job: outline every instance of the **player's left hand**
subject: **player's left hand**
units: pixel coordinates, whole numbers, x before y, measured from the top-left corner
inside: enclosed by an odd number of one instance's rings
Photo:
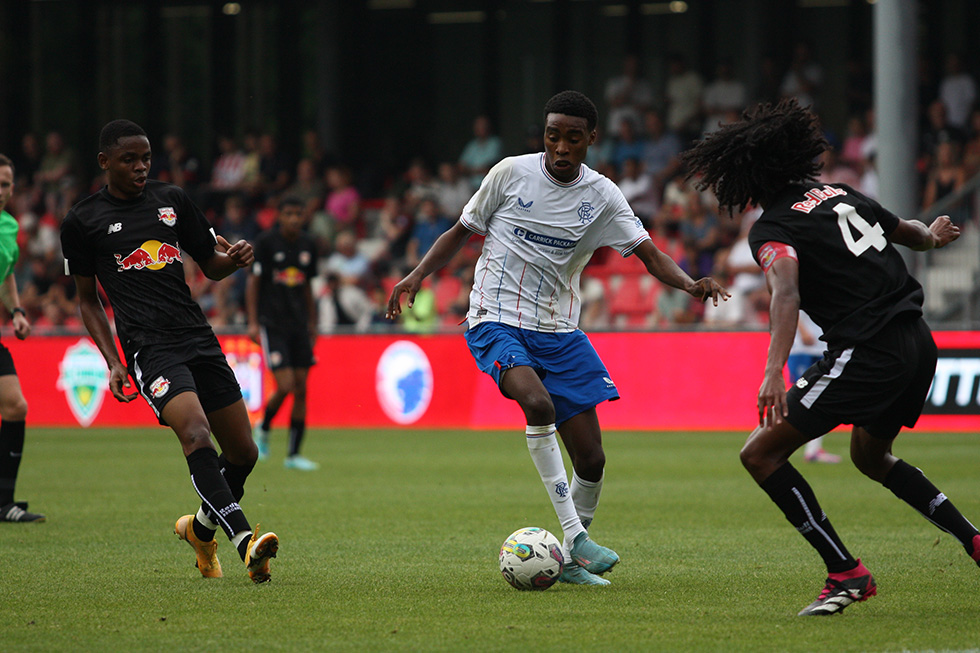
[[[15,336],[19,339],[22,340],[26,339],[31,333],[31,325],[25,316],[18,312],[13,315],[12,324]]]
[[[248,267],[254,260],[254,254],[251,244],[244,240],[241,240],[232,245],[222,235],[216,235],[219,251],[221,251],[234,261],[238,268]]]
[[[416,295],[421,287],[422,279],[417,276],[413,272],[397,283],[393,288],[388,301],[385,318],[392,320],[402,312],[400,298],[403,293],[408,293],[408,308],[412,307]]]
[[[935,248],[943,247],[956,239],[960,236],[960,230],[958,226],[950,220],[949,216],[944,215],[938,217],[930,224],[929,229],[933,234],[935,241]]]
[[[688,292],[694,297],[705,302],[710,298],[716,307],[719,302],[719,298],[725,301],[732,296],[726,289],[711,277],[705,277],[696,281]]]

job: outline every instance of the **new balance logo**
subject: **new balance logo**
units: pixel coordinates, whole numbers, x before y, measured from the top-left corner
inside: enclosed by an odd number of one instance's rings
[[[113,223],[108,226],[107,234],[110,234],[122,231],[122,225],[121,221],[116,223]]]

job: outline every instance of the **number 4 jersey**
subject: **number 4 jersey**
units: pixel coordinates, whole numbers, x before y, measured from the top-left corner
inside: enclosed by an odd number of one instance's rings
[[[811,184],[791,185],[781,192],[752,227],[749,236],[750,245],[757,262],[767,271],[777,257],[789,255],[799,262],[799,287],[801,307],[824,331],[823,338],[832,349],[847,347],[869,339],[891,320],[901,314],[922,316],[923,288],[909,273],[900,254],[887,238],[899,224],[899,218],[875,202],[845,184]]]

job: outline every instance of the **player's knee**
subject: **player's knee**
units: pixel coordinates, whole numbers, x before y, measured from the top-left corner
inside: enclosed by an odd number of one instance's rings
[[[549,395],[545,392],[531,392],[520,399],[519,403],[526,417],[529,424],[544,424],[553,423],[555,419],[555,412],[553,404]]]
[[[579,477],[592,481],[602,478],[604,468],[606,460],[602,447],[595,447],[594,450],[578,454],[575,461],[574,468]]]
[[[757,444],[750,438],[742,448],[739,454],[740,460],[745,469],[754,474],[762,469],[765,465],[765,459]]]
[[[28,413],[28,405],[26,399],[22,396],[9,401],[5,401],[0,404],[0,418],[9,421],[25,421]]]

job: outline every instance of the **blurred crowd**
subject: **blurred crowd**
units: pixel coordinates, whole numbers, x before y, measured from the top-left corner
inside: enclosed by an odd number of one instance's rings
[[[700,323],[720,327],[759,327],[767,321],[768,296],[765,281],[748,248],[747,231],[760,212],[755,207],[733,216],[719,213],[714,196],[694,189],[677,157],[689,143],[733,120],[750,104],[793,96],[820,115],[824,72],[806,41],[800,41],[785,71],[767,58],[759,86],[751,89],[736,77],[731,61],[719,61],[707,81],[679,55],[668,56],[665,85],[659,91],[645,78],[636,57],[625,57],[622,73],[608,80],[602,97],[595,97],[602,120],[588,164],[618,184],[659,248],[671,256],[694,278],[713,274],[733,292],[732,301],[709,308],[653,281],[638,262],[607,249],[598,252],[582,275],[583,329],[651,328]],[[393,328],[382,316],[393,283],[414,267],[439,235],[452,225],[490,167],[505,156],[543,150],[541,125],[530,125],[522,149],[507,152],[486,115],[473,120],[472,137],[456,158],[442,161],[413,160],[376,190],[360,187],[357,173],[331,152],[312,129],[302,135],[300,152],[283,152],[273,134],[256,132],[218,137],[210,167],[174,133],[155,141],[151,176],[183,187],[227,240],[250,239],[274,225],[279,201],[286,196],[303,200],[308,229],[319,247],[319,273],[313,281],[322,331]],[[64,275],[59,239],[59,221],[74,203],[103,186],[104,178],[88,176],[71,146],[55,130],[42,135],[24,134],[18,152],[3,152],[15,161],[16,192],[7,208],[20,222],[21,256],[15,271],[24,308],[38,331],[79,327],[72,281]],[[917,165],[923,209],[955,191],[980,170],[980,115],[976,81],[957,54],[949,54],[941,72],[921,65],[919,94],[921,125]],[[861,62],[851,62],[846,69],[846,127],[842,133],[825,130],[831,148],[823,156],[822,181],[843,182],[877,199],[876,146],[870,70]],[[437,277],[428,279],[399,328],[426,332],[460,323],[466,312],[474,265],[482,245],[476,236]],[[243,273],[216,283],[206,279],[189,258],[184,259],[190,287],[216,329],[239,329],[245,324]],[[950,212],[960,225],[976,222],[973,205],[964,202]]]

